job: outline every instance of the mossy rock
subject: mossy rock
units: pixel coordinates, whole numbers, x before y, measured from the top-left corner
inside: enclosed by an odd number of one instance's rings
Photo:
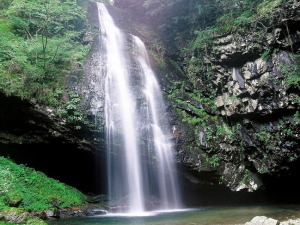
[[[16,208],[12,207],[10,208],[4,209],[1,211],[0,212],[0,224],[21,224],[40,225],[45,225],[48,224],[44,222],[44,221],[37,218],[35,218],[24,209]]]
[[[1,214],[0,214],[2,218],[5,222],[8,222],[18,224],[26,224],[28,220],[31,216],[30,214],[23,209],[15,208],[8,208],[10,209],[6,209],[2,210]]]

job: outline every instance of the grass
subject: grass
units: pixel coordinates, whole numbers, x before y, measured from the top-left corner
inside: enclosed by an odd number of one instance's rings
[[[39,211],[49,209],[62,208],[80,205],[84,204],[86,196],[74,188],[71,187],[51,178],[47,177],[44,173],[36,171],[23,165],[18,165],[10,160],[0,156],[0,209],[6,209],[9,207],[17,207],[29,210]]]

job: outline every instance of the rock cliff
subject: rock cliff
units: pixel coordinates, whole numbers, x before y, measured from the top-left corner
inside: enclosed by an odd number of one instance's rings
[[[134,24],[143,24],[135,27],[147,43],[159,76],[165,91],[173,107],[168,106],[172,123],[173,139],[178,151],[178,160],[182,163],[197,171],[202,180],[225,185],[234,191],[253,191],[265,188],[279,187],[281,182],[289,182],[293,185],[299,163],[299,57],[300,35],[299,25],[300,5],[297,1],[276,1],[271,3],[264,1],[258,6],[255,16],[243,23],[238,20],[228,32],[228,27],[232,21],[228,20],[228,24],[223,24],[227,31],[223,32],[217,31],[215,27],[203,29],[203,21],[191,21],[192,9],[197,7],[197,2],[193,1],[184,2],[178,1],[171,4],[156,3],[151,6],[151,1],[145,1],[150,7],[143,13],[150,18],[151,22],[142,22],[138,20],[141,13],[141,5],[127,6],[118,2],[117,6],[133,16]],[[197,26],[201,30],[196,32],[196,36],[192,33]],[[211,22],[214,27],[222,25]],[[212,15],[208,19],[214,20]],[[200,3],[205,8],[205,3]]]
[[[169,91],[174,106],[187,123],[178,123],[174,133],[182,161],[189,164],[198,171],[214,171],[219,177],[219,181],[237,192],[243,189],[250,191],[258,190],[267,184],[267,177],[278,177],[291,175],[294,166],[299,165],[299,59],[300,31],[298,27],[300,4],[292,1],[288,1],[274,9],[271,19],[258,19],[241,32],[236,30],[224,35],[215,35],[207,46],[206,54],[199,56],[196,52],[181,63],[187,66],[184,69],[189,80]],[[194,86],[190,87],[186,84],[194,82]]]

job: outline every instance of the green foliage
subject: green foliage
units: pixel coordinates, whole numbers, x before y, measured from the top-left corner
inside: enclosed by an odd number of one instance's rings
[[[220,16],[217,21],[218,21],[218,29],[219,33],[224,34],[231,32],[233,28],[234,24],[234,19],[231,13],[227,14],[225,14]]]
[[[251,10],[247,10],[243,12],[242,12],[240,16],[237,17],[234,21],[235,24],[238,25],[245,25],[249,23],[250,22],[252,22],[253,18],[253,11]]]
[[[262,142],[267,142],[268,140],[268,134],[267,130],[265,126],[263,126],[260,128],[260,132],[256,133],[256,135],[259,141],[260,140]]]
[[[0,20],[0,44],[1,48],[0,53],[0,90],[7,94],[11,94],[26,98],[35,98],[40,102],[56,106],[59,102],[51,102],[57,89],[61,89],[66,75],[75,67],[79,65],[88,51],[90,46],[85,46],[81,44],[81,40],[86,27],[85,14],[83,10],[77,5],[75,0],[68,0],[64,1],[56,0],[31,0],[27,1],[19,0],[15,0],[5,5],[6,9],[3,14]]]
[[[225,124],[220,124],[222,125],[217,125],[216,128],[217,128],[216,130],[216,134],[219,135],[225,135],[229,133],[230,131],[229,132],[229,127]]]
[[[166,41],[166,43],[170,44],[169,46],[175,52],[176,50],[181,51],[188,41],[194,38],[194,36],[190,34],[194,33],[194,30],[199,30],[206,27],[211,26],[214,22],[216,15],[219,11],[217,6],[214,1],[200,0],[167,0],[163,1],[155,0],[145,0],[144,6],[146,10],[146,14],[150,17],[152,23],[157,26],[161,34],[161,38]],[[168,40],[175,40],[172,43]]]
[[[242,184],[249,183],[251,178],[251,171],[247,169],[245,169],[244,172],[243,177],[240,181],[239,183]]]
[[[184,87],[185,83],[181,84],[180,88],[174,88],[174,89],[170,91],[169,96],[168,94],[169,99],[176,103],[176,107],[178,112],[181,116],[183,118],[182,121],[191,124],[191,125],[200,124],[205,127],[208,118],[212,117],[205,111],[204,106],[215,110],[215,106],[213,98],[206,97],[202,92],[202,91],[195,89],[194,88],[192,92],[185,92]]]
[[[57,114],[62,117],[65,118],[67,123],[73,125],[75,129],[79,130],[80,128],[81,130],[81,125],[84,121],[84,116],[80,109],[79,110],[79,105],[81,101],[81,98],[73,91],[71,91],[67,94],[69,94],[69,101],[68,101],[57,110]]]
[[[292,93],[289,95],[293,102],[298,103],[296,104],[300,104],[300,96],[294,93]]]
[[[300,87],[300,55],[294,55],[292,59],[292,64],[285,64],[281,63],[280,66],[281,70],[285,77],[284,78],[284,85],[287,87],[291,86],[298,89],[299,91]]]
[[[206,50],[207,46],[207,45],[211,44],[212,38],[215,33],[216,33],[217,29],[214,27],[209,27],[203,30],[199,30],[195,31],[195,33],[197,36],[194,42],[192,42],[192,46],[191,49],[194,50]]]
[[[259,170],[258,168],[258,173],[259,173],[263,174],[267,172],[262,168],[260,168]]]
[[[246,0],[242,1],[236,0],[226,0],[224,1],[216,1],[221,5],[223,5],[222,10],[217,20],[217,24],[218,32],[221,34],[225,34],[230,32],[234,30],[239,31],[243,31],[243,29],[249,25],[249,24],[255,20],[255,16],[257,12],[257,5],[263,0]]]
[[[300,112],[298,111],[294,114],[295,122],[297,125],[300,124]]]
[[[240,142],[239,136],[239,132],[241,128],[241,124],[239,123],[236,124],[230,127],[229,126],[227,130],[228,130],[227,136],[228,134],[231,139],[232,140],[238,142]],[[226,125],[225,126],[226,128]]]
[[[179,63],[171,59],[169,59],[169,61],[176,70],[178,72],[183,76],[185,76],[185,74],[181,67],[177,64]]]
[[[258,10],[258,15],[261,16],[268,16],[273,12],[275,8],[279,6],[283,1],[284,0],[276,0],[268,1],[270,0],[265,0],[262,2],[257,6]]]
[[[261,56],[262,59],[265,60],[270,56],[271,50],[269,49],[265,51],[264,51]]]
[[[208,126],[204,128],[206,129],[205,132],[206,140],[209,141],[214,140],[216,137],[215,133],[212,128],[213,127]]]
[[[296,160],[296,158],[292,156],[289,158],[290,162],[292,162]]]
[[[215,167],[219,166],[220,164],[220,159],[217,154],[215,154],[210,157],[208,157],[207,156],[206,161]]]
[[[7,159],[0,156],[0,208],[4,208],[8,206],[18,206],[28,210],[33,210],[37,211],[54,208],[61,208],[79,205],[83,204],[86,198],[87,197],[77,190],[73,188],[48,177],[44,174],[22,165],[18,165]]]
[[[260,132],[256,134],[257,138],[261,141],[263,141],[261,142],[265,141],[266,129],[264,128],[262,128]]]
[[[28,220],[26,224],[35,225],[47,225],[47,223],[42,220],[34,218],[32,218]]]
[[[297,65],[298,66],[290,67],[289,68],[290,73],[286,73],[287,75],[286,79],[285,80],[285,86],[294,86],[296,88],[300,89],[300,81],[299,66]]]
[[[193,116],[187,113],[186,111],[182,110],[178,110],[178,112],[182,117],[182,122],[186,122],[191,125],[195,125],[200,124],[204,126],[205,124],[206,126],[206,122],[204,117],[198,116]],[[202,112],[204,113],[203,110]],[[206,115],[205,113],[204,115]]]
[[[293,134],[293,130],[292,130],[289,128],[283,130],[283,134],[285,134],[287,136],[292,136]]]

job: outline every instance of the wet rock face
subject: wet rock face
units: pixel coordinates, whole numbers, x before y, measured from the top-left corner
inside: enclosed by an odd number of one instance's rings
[[[293,65],[290,54],[284,51],[281,51],[276,53],[266,60],[260,58],[252,62],[247,62],[241,67],[228,68],[226,72],[222,74],[222,80],[217,80],[217,85],[223,87],[222,93],[216,97],[216,105],[221,112],[222,116],[234,116],[255,114],[258,115],[266,115],[274,113],[277,110],[283,109],[296,110],[296,103],[291,100],[286,93],[290,87],[284,87],[284,78],[282,70],[283,65]]]
[[[104,106],[105,86],[104,88],[105,82],[104,72],[105,64],[105,54],[101,54],[105,51],[103,44],[100,41],[98,34],[94,34],[96,37],[88,37],[90,43],[92,43],[92,47],[88,57],[85,60],[83,67],[82,73],[74,73],[68,78],[67,85],[68,89],[76,92],[80,96],[82,100],[81,105],[84,110],[85,114],[95,121],[95,118],[103,118]],[[97,6],[95,2],[88,4],[88,18],[91,29],[99,30],[99,24]]]
[[[216,110],[209,109],[190,97],[193,90],[183,90],[184,94],[176,95],[186,105],[180,106],[180,110],[193,117],[197,116],[202,118],[204,122],[200,124],[193,121],[189,124],[178,122],[175,129],[181,133],[174,133],[180,160],[201,174],[210,171],[214,173],[219,183],[224,184],[234,191],[256,191],[266,187],[277,189],[268,185],[268,182],[273,179],[289,177],[291,183],[296,170],[290,169],[300,163],[299,145],[300,141],[299,118],[297,114],[299,110],[299,83],[291,81],[299,78],[299,61],[298,56],[300,44],[300,29],[296,25],[299,21],[300,4],[289,1],[282,5],[283,18],[264,21],[266,28],[250,27],[249,32],[235,33],[215,38],[209,56],[205,60],[204,64],[211,68],[212,72],[205,71],[197,75],[199,89],[203,93],[212,93],[208,90],[215,87],[215,94],[207,94],[206,96],[214,100]],[[212,86],[204,85],[208,76],[212,76]],[[188,63],[193,65],[192,61],[199,60],[193,55]],[[206,112],[205,116],[196,113],[200,109]],[[206,72],[210,74],[205,77]]]
[[[99,121],[100,126],[104,126],[105,96],[106,68],[106,54],[105,43],[100,37],[101,31],[98,16],[97,6],[95,2],[90,2],[88,12],[89,23],[93,29],[95,29],[99,31],[91,41],[93,44],[89,56],[87,57],[83,66],[83,74],[78,74],[74,73],[73,76],[70,76],[68,82],[68,88],[75,91],[82,99],[82,107],[87,115],[91,118],[94,118]],[[113,17],[116,25],[122,28],[127,44],[129,54],[127,56],[128,61],[127,63],[132,75],[133,84],[137,76],[133,75],[139,72],[135,60],[134,54],[132,51],[132,39],[130,27],[126,18],[126,15],[120,9],[113,6],[107,6],[108,10]],[[120,1],[120,3],[116,2],[115,4],[134,4],[139,1],[126,0],[128,1]],[[136,91],[140,91],[137,86]]]
[[[45,210],[41,212],[37,213],[36,217],[37,216],[42,219],[45,220],[50,220],[63,219],[76,217],[80,217],[93,216],[107,214],[107,211],[101,208],[96,207],[92,206],[85,206],[83,207],[76,207],[67,209],[57,210]]]
[[[104,55],[100,53],[103,52],[103,46],[99,44],[99,38],[96,38],[92,48],[92,52],[86,61],[84,65],[84,75],[78,78],[71,86],[78,94],[82,97],[83,101],[82,103],[88,115],[92,115],[96,117],[103,117],[105,98],[105,92],[104,94],[105,89],[104,84],[105,86],[105,79],[103,76],[103,68],[105,68],[104,62],[105,64]]]
[[[0,93],[0,100],[1,104],[0,115],[0,144],[27,144],[46,143],[77,144],[85,149],[91,150],[93,147],[86,142],[81,138],[75,134],[73,130],[65,126],[65,122],[60,120],[54,116],[52,109],[33,104],[28,101],[22,100],[16,97],[9,97]]]

